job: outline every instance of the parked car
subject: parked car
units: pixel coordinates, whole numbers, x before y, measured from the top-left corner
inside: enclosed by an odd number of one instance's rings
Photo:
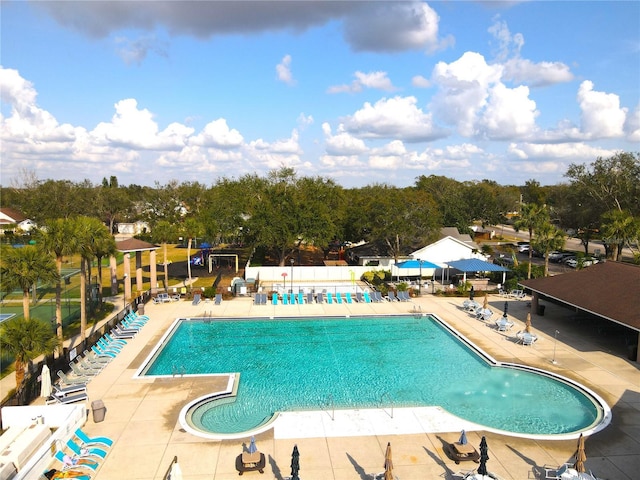
[[[571,252],[554,251],[549,253],[548,257],[549,261],[556,263],[561,263],[565,259],[569,257],[575,257],[575,253]]]
[[[528,252],[530,248],[530,247],[529,243],[524,243],[518,242],[518,251],[521,253]]]
[[[583,267],[587,267],[592,265],[599,262],[598,261],[598,260],[594,258],[590,257],[586,257],[582,259],[578,259],[574,257],[566,262],[567,266],[571,267],[572,268],[576,268],[580,263]]]

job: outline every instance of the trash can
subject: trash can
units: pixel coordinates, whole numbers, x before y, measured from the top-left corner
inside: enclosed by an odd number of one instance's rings
[[[537,312],[539,316],[544,316],[545,308],[547,306],[543,305],[538,305],[538,307]]]
[[[137,311],[138,315],[144,315],[145,305],[142,303],[137,306]]]
[[[96,423],[102,422],[104,420],[106,409],[102,400],[94,400],[91,404],[92,411],[93,417],[93,421]]]

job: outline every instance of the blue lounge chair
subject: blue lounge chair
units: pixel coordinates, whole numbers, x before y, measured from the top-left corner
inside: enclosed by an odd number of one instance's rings
[[[94,444],[98,444],[102,446],[109,447],[113,446],[113,440],[107,437],[101,436],[94,437],[90,437],[84,432],[79,428],[74,432],[74,433],[79,440],[86,446],[90,446]]]
[[[336,296],[336,301],[338,304],[342,304],[343,303],[343,299],[341,293],[337,292],[335,296]]]
[[[289,298],[288,293],[283,293],[282,296],[282,304],[284,305],[288,305],[289,301]]]
[[[113,352],[115,351],[101,349],[98,345],[95,345],[91,347],[91,349],[98,357],[103,357],[114,358],[116,357],[118,352]]]
[[[100,448],[94,447],[82,447],[75,442],[70,438],[66,443],[67,447],[76,455],[79,457],[93,457],[103,459],[106,457],[107,453],[106,451]]]
[[[329,304],[333,304],[333,297],[331,292],[327,292],[327,303]]]
[[[392,302],[398,300],[395,295],[393,291],[391,290],[389,290],[387,295],[386,298],[387,300]]]
[[[371,298],[369,294],[369,292],[365,291],[364,290],[363,295],[364,300],[366,303],[370,303],[372,302]]]
[[[87,458],[75,458],[59,450],[54,455],[57,460],[61,462],[63,471],[67,472],[72,469],[80,469],[85,468],[94,471],[98,468],[99,464],[94,460]]]
[[[349,304],[353,303],[353,300],[350,292],[346,292],[345,294],[346,302]]]
[[[277,305],[278,303],[278,295],[277,293],[273,293],[272,296],[272,303],[273,305]]]
[[[304,304],[304,299],[303,294],[300,290],[297,295],[297,301],[300,305]]]

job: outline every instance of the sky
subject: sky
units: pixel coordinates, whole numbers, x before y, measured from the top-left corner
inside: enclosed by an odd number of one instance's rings
[[[50,1],[0,1],[0,181],[3,186],[21,185],[28,178],[99,182],[115,175],[120,185],[165,185],[174,180],[212,185],[220,178],[238,178],[291,166],[299,176],[326,177],[347,188],[384,183],[400,187],[412,186],[419,176],[438,175],[461,181],[493,180],[502,185],[522,185],[530,179],[549,186],[568,181],[564,175],[570,164],[588,164],[621,151],[640,152],[640,1],[447,1],[433,2],[409,1]]]

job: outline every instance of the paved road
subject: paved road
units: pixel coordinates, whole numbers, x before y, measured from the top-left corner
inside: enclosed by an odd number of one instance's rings
[[[512,236],[522,241],[529,241],[529,234],[525,231],[516,232],[511,225],[498,225],[490,228],[493,229],[498,234]],[[572,237],[567,237],[565,244],[565,250],[584,252],[584,247],[579,239]],[[589,242],[589,253],[597,255],[597,254],[604,255],[605,253],[605,249],[601,241],[597,240]],[[623,248],[623,256],[627,259],[632,259],[634,255],[634,251],[629,248]]]

